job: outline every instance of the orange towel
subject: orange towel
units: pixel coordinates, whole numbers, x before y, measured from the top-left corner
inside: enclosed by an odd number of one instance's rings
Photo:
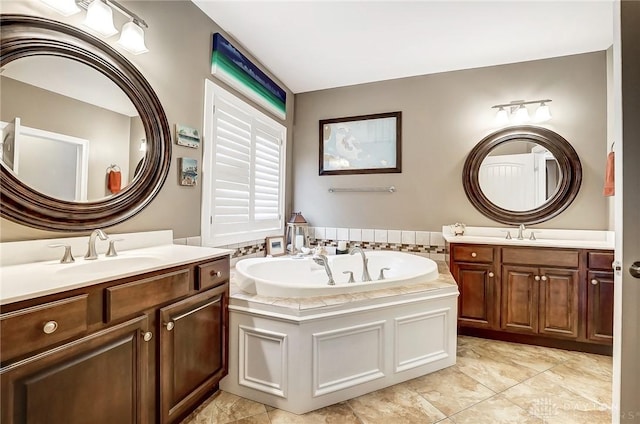
[[[605,196],[613,196],[615,193],[614,174],[615,176],[615,156],[614,152],[610,152],[607,157],[607,160],[605,174],[605,180],[603,194]]]
[[[112,170],[110,172],[109,170],[108,181],[108,188],[113,194],[118,193],[121,189],[121,172]]]

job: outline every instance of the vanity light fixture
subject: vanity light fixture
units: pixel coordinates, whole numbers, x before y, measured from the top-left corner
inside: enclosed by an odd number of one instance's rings
[[[544,122],[550,120],[551,116],[548,103],[552,101],[551,98],[531,101],[518,100],[505,104],[498,104],[491,107],[498,109],[495,120],[497,126],[503,126],[508,125],[511,117],[515,124],[522,124],[528,122],[530,119],[529,112],[526,105],[533,104],[539,104],[534,120],[537,122]]]
[[[76,14],[82,10],[76,4],[75,0],[42,0],[42,2],[55,10],[59,13],[64,16],[70,16]]]
[[[106,38],[110,37],[118,32],[114,25],[113,18],[113,10],[105,3],[101,0],[93,0],[87,7],[86,17],[82,24]]]
[[[124,24],[122,28],[121,35],[117,43],[120,47],[135,55],[149,52],[145,44],[143,28],[149,28],[144,20],[114,0],[40,0],[66,17],[78,12],[82,9],[86,9],[86,16],[83,22],[84,25],[105,38],[115,35],[118,31],[114,25],[113,14],[114,9],[127,17],[131,20]]]

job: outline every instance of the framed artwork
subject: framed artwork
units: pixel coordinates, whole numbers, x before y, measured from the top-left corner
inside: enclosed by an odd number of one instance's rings
[[[198,148],[201,140],[200,135],[197,129],[196,129],[179,124],[176,124],[175,135],[176,133],[176,144],[192,148]]]
[[[197,184],[198,170],[198,163],[196,159],[190,158],[180,158],[180,170],[179,177],[180,185],[185,186],[194,186]]]
[[[385,173],[401,173],[401,112],[386,113],[321,120],[319,122],[319,175],[339,175]]]
[[[286,252],[285,245],[284,236],[276,236],[272,237],[266,237],[266,254],[273,256],[283,256]]]

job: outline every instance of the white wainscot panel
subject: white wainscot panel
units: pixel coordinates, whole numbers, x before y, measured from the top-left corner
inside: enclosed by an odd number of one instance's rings
[[[282,397],[287,397],[287,335],[280,333],[239,325],[239,384],[245,386]]]
[[[448,322],[450,318],[450,309],[446,308],[428,312],[395,318],[395,357],[394,364],[396,373],[421,366],[431,362],[439,360],[448,356],[447,350],[448,342]]]
[[[313,397],[337,391],[380,378],[384,377],[384,328],[385,320],[366,324],[313,334]]]

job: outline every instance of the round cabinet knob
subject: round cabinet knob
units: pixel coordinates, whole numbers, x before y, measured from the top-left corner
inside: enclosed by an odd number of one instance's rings
[[[210,274],[210,276],[214,277],[218,277],[218,279],[221,275],[221,272],[219,271],[211,271]]]
[[[547,276],[542,276],[541,279],[543,281],[547,281],[548,280]]]
[[[537,275],[534,277],[535,281],[540,281],[540,276]]]
[[[471,257],[475,258],[476,256],[477,258],[477,253],[476,252],[472,252],[471,255]]]
[[[174,328],[175,325],[173,321],[172,321],[165,323],[166,328],[169,332],[170,331]]]
[[[58,326],[57,322],[55,321],[49,321],[45,323],[43,327],[43,332],[46,334],[51,334],[55,332],[57,330]]]
[[[493,276],[494,278],[494,273],[493,272],[489,272],[488,275],[488,276],[492,278]]]
[[[596,285],[600,282],[596,279],[592,279],[591,282],[592,285]]]
[[[153,336],[152,332],[145,332],[143,335],[143,339],[145,342],[149,342],[152,338]]]

